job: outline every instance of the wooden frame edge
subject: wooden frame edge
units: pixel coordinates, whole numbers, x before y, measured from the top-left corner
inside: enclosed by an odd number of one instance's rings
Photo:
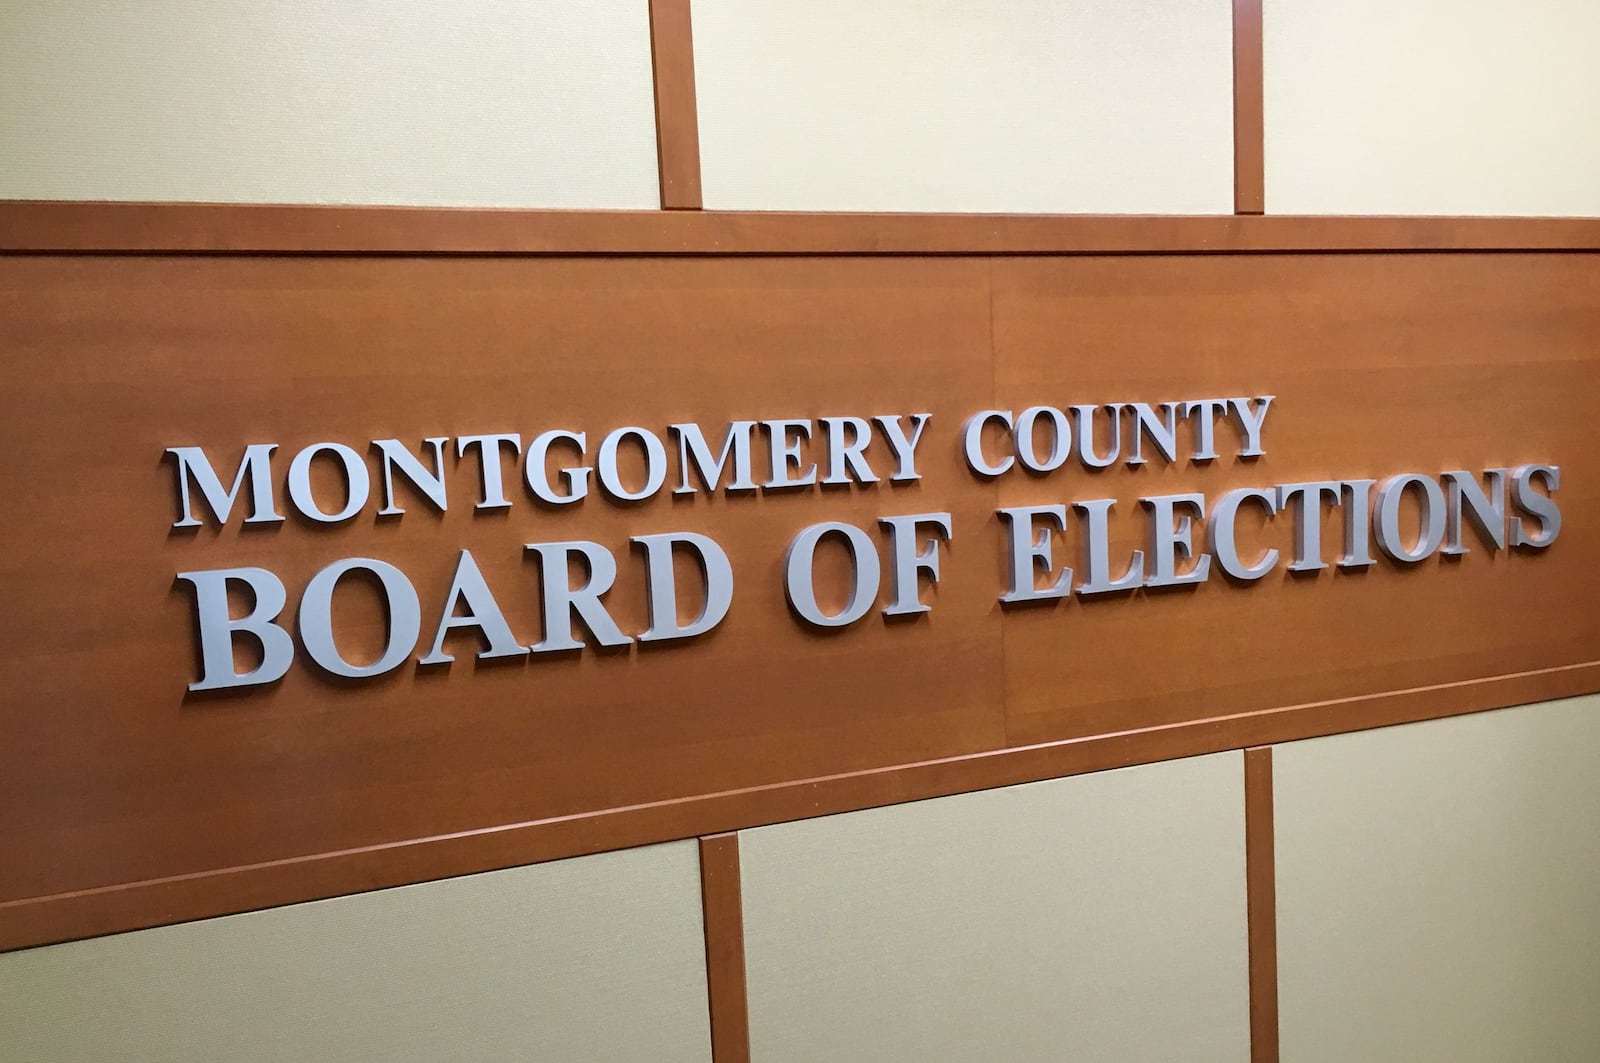
[[[582,855],[1103,770],[1482,711],[1600,691],[1600,660],[1582,663],[1024,747],[996,749],[943,759],[430,837],[0,903],[0,951],[128,931]]]
[[[650,0],[649,5],[660,196],[661,207],[666,210],[699,210],[702,206],[701,173],[690,0]]]
[[[749,1063],[750,1058],[739,839],[737,832],[728,832],[699,838],[699,849],[712,1063]]]
[[[1241,215],[1258,215],[1264,213],[1264,49],[1262,18],[1262,0],[1232,0],[1233,62],[1233,114],[1234,212]]]
[[[1275,849],[1272,747],[1249,747],[1243,753],[1247,898],[1247,918],[1251,1063],[1279,1063],[1279,1042],[1275,873]]]
[[[712,255],[745,254],[868,255],[1024,255],[1358,251],[1600,251],[1600,218],[1262,216],[1258,215],[1158,216],[736,212],[681,210],[608,212],[227,204],[0,201],[0,253],[119,254],[367,254]]]

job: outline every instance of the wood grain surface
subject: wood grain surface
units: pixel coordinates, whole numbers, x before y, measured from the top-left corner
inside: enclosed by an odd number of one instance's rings
[[[1589,254],[1063,256],[1059,257],[710,257],[12,256],[0,260],[0,328],[8,359],[0,442],[10,462],[0,558],[8,608],[0,617],[0,847],[0,947],[15,947],[903,800],[1597,689],[1600,425],[1586,409],[1596,378],[1600,274]],[[308,443],[502,432],[585,431],[696,420],[710,432],[734,419],[933,412],[920,483],[542,507],[520,488],[509,511],[475,513],[475,467],[448,462],[451,508],[441,516],[412,496],[401,519],[362,514],[347,525],[175,530],[175,479],[164,448],[193,444],[232,464],[249,442],[278,442],[281,461]],[[1142,494],[1527,462],[1562,465],[1563,537],[1549,550],[1293,577],[1003,611],[998,506],[1116,496],[1121,514]],[[592,539],[617,553],[620,579],[608,602],[625,632],[646,626],[642,561],[628,536],[675,529],[711,534],[732,556],[738,592],[729,618],[708,637],[680,645],[475,664],[470,634],[450,638],[455,664],[351,684],[299,666],[269,690],[196,697],[192,601],[176,572],[243,564],[273,569],[296,597],[314,571],[338,557],[377,556],[402,568],[418,589],[429,635],[460,549],[471,548],[519,636],[538,637],[538,571],[521,549],[529,541]],[[1170,399],[1275,393],[1263,459],[980,481],[962,466],[956,430],[980,408]],[[778,578],[785,545],[807,523],[948,510],[956,527],[927,616],[818,634],[789,615]],[[382,615],[357,593],[340,606],[341,646],[375,649]],[[819,586],[838,601],[844,573],[830,561]],[[1273,525],[1251,541],[1283,547],[1287,527]],[[1116,524],[1115,548],[1131,546],[1138,520]]]

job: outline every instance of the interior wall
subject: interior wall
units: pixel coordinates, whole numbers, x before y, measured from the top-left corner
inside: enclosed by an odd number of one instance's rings
[[[101,1060],[159,1063],[376,1060],[529,1059],[591,1063],[596,1060],[707,1061],[710,1057],[698,860],[693,842],[680,842],[526,867],[0,955],[0,1057],[37,1063]]]
[[[1230,213],[1232,209],[1232,85],[1230,4],[1225,0],[1166,0],[1160,3],[938,0],[861,3],[851,0],[694,0],[694,48],[705,207],[720,209],[1161,213]]]
[[[950,797],[745,831],[740,837],[752,1058],[767,1063],[832,1059],[1041,1061],[1066,1059],[1236,1061],[1249,1058],[1242,759],[1234,752]]]
[[[744,831],[744,910],[754,1059],[1247,1059],[1242,770],[1234,753]],[[97,3],[10,0],[0,5],[0,198],[270,202],[653,209],[658,204],[648,11],[645,0],[464,0]],[[0,955],[0,1055],[27,1060],[708,1059],[705,961],[694,845],[678,843]],[[1232,41],[1223,0],[1076,2],[694,0],[694,32],[705,205],[710,209],[1228,213],[1232,210]],[[1275,749],[1279,981],[1284,1060],[1591,1060],[1600,1056],[1595,934],[1600,931],[1600,697],[1284,745]],[[1507,5],[1480,0],[1265,0],[1266,207],[1272,213],[1600,215],[1600,5],[1584,0]]]
[[[435,205],[651,209],[658,205],[652,71],[647,6],[644,0],[400,0],[275,0],[270,5],[236,0],[114,0],[8,0],[0,6],[0,198]]]
[[[1590,0],[1540,0],[1512,5],[1488,0],[1263,0],[1266,206],[1268,213],[1600,216],[1600,66],[1593,45],[1600,36],[1600,5]]]
[[[1345,1063],[1350,1060],[1581,1061],[1600,1059],[1600,964],[1596,963],[1600,912],[1600,695],[1293,743],[1274,749],[1279,989],[1282,1056],[1285,1063]]]

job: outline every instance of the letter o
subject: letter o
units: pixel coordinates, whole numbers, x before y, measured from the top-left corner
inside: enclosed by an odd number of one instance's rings
[[[1444,538],[1446,505],[1443,488],[1431,477],[1418,474],[1401,474],[1387,479],[1378,487],[1376,507],[1375,538],[1378,546],[1385,555],[1398,562],[1409,564],[1418,562],[1433,554]],[[1400,529],[1399,508],[1406,488],[1414,485],[1421,488],[1421,527],[1417,543],[1409,550],[1404,546]]]
[[[863,617],[876,601],[880,580],[880,569],[876,545],[864,531],[850,524],[841,522],[824,522],[804,528],[791,544],[785,556],[785,591],[792,608],[807,622],[819,627],[832,628],[847,626]],[[855,577],[851,597],[841,611],[830,616],[822,611],[816,599],[813,579],[814,553],[822,537],[831,533],[841,534],[849,545]]]
[[[654,495],[665,482],[667,461],[664,443],[653,433],[641,427],[626,426],[614,430],[605,437],[599,450],[598,461],[599,479],[609,494],[623,501],[639,501]],[[644,445],[647,462],[645,487],[636,492],[630,492],[622,485],[617,464],[617,451],[621,441],[629,435],[636,436]]]
[[[315,574],[307,585],[298,613],[299,633],[307,652],[316,663],[332,674],[348,678],[371,678],[392,670],[402,663],[416,646],[421,626],[420,603],[414,587],[399,569],[381,560],[357,557],[339,560],[325,567]],[[369,666],[352,665],[339,654],[332,632],[331,599],[337,583],[348,572],[364,570],[376,576],[382,587],[389,614],[388,640],[383,654]]]
[[[324,442],[311,444],[297,453],[290,466],[288,477],[288,488],[291,499],[299,512],[308,519],[324,523],[337,523],[351,518],[366,504],[370,490],[370,477],[362,457],[350,447],[338,443]],[[313,459],[322,451],[328,451],[338,456],[344,466],[348,492],[345,507],[332,515],[320,510],[311,491],[310,466]]]
[[[1072,431],[1065,413],[1056,407],[1036,406],[1024,410],[1017,418],[1014,436],[1014,446],[1017,458],[1027,468],[1036,472],[1051,472],[1061,467],[1071,455]],[[1049,457],[1041,462],[1037,456],[1034,445],[1034,424],[1041,415],[1046,416],[1051,422],[1055,437]]]

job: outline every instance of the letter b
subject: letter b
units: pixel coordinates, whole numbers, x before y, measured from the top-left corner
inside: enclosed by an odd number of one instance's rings
[[[286,604],[286,591],[281,581],[272,572],[255,567],[179,573],[177,578],[190,583],[194,587],[201,657],[201,678],[187,687],[191,691],[204,691],[267,684],[284,677],[294,658],[294,641],[287,631],[274,621]],[[234,662],[234,640],[239,633],[251,636],[259,643],[262,653],[261,665],[249,672],[237,673]],[[230,580],[246,583],[254,597],[254,605],[248,615],[234,620],[230,614],[227,589]]]

